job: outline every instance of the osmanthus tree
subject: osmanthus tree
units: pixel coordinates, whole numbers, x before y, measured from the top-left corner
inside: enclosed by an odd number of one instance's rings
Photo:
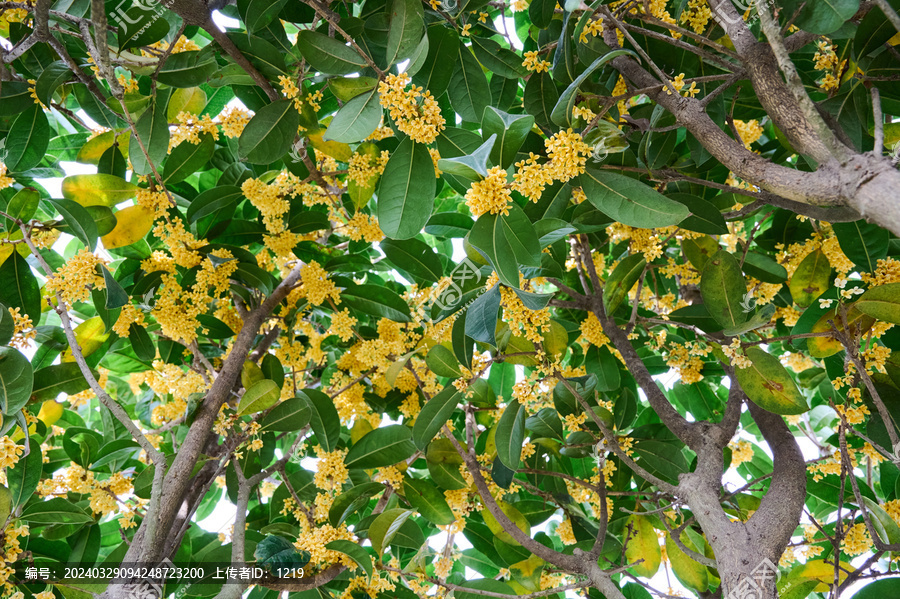
[[[641,599],[653,596],[835,598],[851,589],[859,599],[900,595],[899,579],[887,577],[900,544],[900,358],[900,259],[900,176],[888,151],[900,138],[899,2],[780,0],[740,7],[726,0],[592,2],[448,0],[238,0],[236,5],[68,0],[1,3],[0,126],[3,138],[0,220],[0,352],[2,576],[5,597],[279,597],[454,597]],[[160,564],[189,568],[167,578],[140,569]],[[211,516],[232,529],[217,535],[196,524]],[[65,163],[94,166],[96,173],[66,176]],[[231,19],[225,31],[211,19],[214,8]]]

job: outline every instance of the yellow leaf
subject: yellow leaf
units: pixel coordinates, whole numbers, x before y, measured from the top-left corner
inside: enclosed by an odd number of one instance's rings
[[[108,131],[97,136],[86,142],[79,151],[76,157],[76,162],[87,164],[97,165],[105,151],[109,149],[117,139],[118,141],[118,148],[121,153],[127,159],[130,136],[130,130],[123,130],[118,133],[118,138],[116,138],[117,131]]]
[[[323,141],[324,130],[320,130],[309,134],[310,143],[316,151],[324,153],[341,162],[349,162],[352,155],[352,151],[349,144],[335,141]]]
[[[680,582],[685,586],[701,593],[706,591],[709,586],[709,581],[707,567],[697,562],[682,550],[668,534],[666,540],[666,551],[674,573]],[[695,547],[686,534],[682,533],[681,539],[683,544],[690,549],[697,551]]]
[[[486,507],[482,512],[485,523],[491,531],[499,540],[512,545],[518,546],[521,544],[514,539],[510,533],[508,533]],[[497,503],[503,513],[511,520],[513,524],[525,534],[530,536],[530,526],[526,518],[522,515],[520,511],[511,504],[501,501]]]
[[[63,405],[53,400],[49,400],[42,403],[42,405],[37,417],[48,427],[49,427],[59,420],[64,410]]]
[[[632,574],[642,577],[652,577],[657,571],[661,562],[661,551],[657,535],[648,518],[640,515],[634,515],[629,518],[628,522],[631,533],[627,541],[625,552],[626,562],[630,563],[641,561],[628,569]]]
[[[76,340],[84,356],[88,356],[101,347],[109,336],[104,323],[98,315],[79,324],[75,329]],[[70,362],[74,361],[74,356],[70,347],[61,355],[61,362]]]
[[[788,579],[792,580],[800,578],[805,578],[819,580],[820,584],[813,590],[816,592],[824,592],[830,589],[834,581],[835,568],[833,562],[830,561],[826,563],[825,560],[810,560],[805,564],[796,567],[788,574]],[[855,569],[851,564],[841,561],[839,571],[839,579],[842,583],[850,571],[852,573]]]
[[[128,246],[140,240],[152,229],[155,218],[154,212],[141,206],[136,205],[117,211],[115,215],[117,220],[116,225],[112,231],[100,238],[105,248],[110,249]]]
[[[111,207],[134,197],[139,189],[136,185],[114,175],[102,174],[84,174],[66,177],[62,183],[62,193],[64,198],[75,201],[83,206],[103,205]]]

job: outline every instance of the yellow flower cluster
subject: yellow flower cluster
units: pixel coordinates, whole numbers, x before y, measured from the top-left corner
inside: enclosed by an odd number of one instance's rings
[[[119,316],[112,328],[120,337],[128,337],[130,326],[134,324],[141,326],[145,326],[145,317],[143,311],[130,303],[123,306]]]
[[[545,308],[538,310],[532,310],[526,307],[516,293],[511,289],[505,286],[501,286],[501,304],[503,308],[503,320],[508,323],[512,331],[517,332],[521,329],[527,339],[534,343],[540,343],[543,338],[542,333],[549,331],[551,318],[549,308]]]
[[[687,7],[682,12],[679,20],[681,24],[686,24],[693,29],[695,33],[702,34],[705,30],[709,21],[713,19],[713,16],[709,6],[705,0],[689,0]]]
[[[14,325],[14,332],[9,344],[10,346],[24,349],[30,346],[30,340],[35,339],[36,335],[36,331],[29,316],[20,314],[20,307],[8,308],[9,313],[13,319]]]
[[[872,273],[861,273],[861,280],[871,286],[877,286],[900,282],[900,261],[890,257],[877,260],[876,270]]]
[[[588,36],[595,37],[599,35],[602,37],[603,27],[603,19],[599,18],[594,20],[589,21],[587,25],[582,30],[579,36],[579,41],[584,44],[588,43],[589,39]]]
[[[820,88],[827,91],[838,88],[840,84],[838,77],[846,65],[847,61],[841,61],[836,53],[834,44],[829,44],[830,40],[822,40],[817,43],[817,51],[813,57],[815,62],[814,69],[825,72],[825,76],[819,83]]]
[[[317,469],[314,479],[314,483],[317,488],[326,491],[338,490],[344,482],[348,480],[348,471],[344,463],[344,459],[346,455],[346,450],[337,450],[330,452],[325,451],[319,446],[315,446],[315,450],[318,461]]]
[[[56,495],[64,496],[68,493],[73,493],[90,495],[90,506],[95,513],[106,515],[115,512],[119,509],[116,498],[129,494],[133,489],[132,482],[130,478],[121,473],[115,473],[105,480],[97,480],[93,472],[87,471],[77,464],[73,464],[61,472],[57,474],[51,479],[42,480],[38,485],[37,490],[41,497]]]
[[[732,450],[731,466],[736,467],[744,463],[752,461],[754,454],[752,444],[748,441],[744,440],[740,440],[729,444],[729,446]]]
[[[560,539],[564,545],[572,545],[577,543],[573,530],[571,521],[569,518],[565,518],[556,528],[556,532]]]
[[[0,468],[7,468],[16,464],[21,456],[24,452],[24,447],[17,444],[8,437],[6,436],[0,438]]]
[[[160,217],[170,206],[170,202],[167,192],[162,190],[158,191],[152,191],[148,189],[139,189],[136,194],[135,203],[154,213],[156,217]]]
[[[584,173],[587,157],[591,155],[592,148],[584,142],[580,134],[570,129],[558,132],[544,142],[549,161],[545,166],[553,180],[565,182]]]
[[[199,144],[201,140],[200,134],[205,133],[211,135],[213,139],[218,140],[219,131],[216,124],[207,114],[200,117],[186,111],[178,112],[177,119],[179,124],[171,132],[168,151],[170,152],[183,141],[187,141],[195,145]]]
[[[221,128],[224,135],[229,138],[235,138],[239,137],[252,117],[253,113],[240,107],[232,106],[228,106],[215,118]]]
[[[872,548],[873,544],[872,540],[864,523],[860,523],[854,525],[847,530],[841,544],[841,550],[851,556],[860,555],[867,552]]]
[[[515,163],[516,171],[513,176],[514,178],[511,188],[534,202],[538,201],[546,186],[553,182],[553,178],[551,172],[538,162],[539,156],[530,152],[528,158]]]
[[[83,248],[58,269],[54,275],[48,279],[45,288],[50,294],[60,292],[64,301],[70,303],[89,300],[91,289],[106,289],[105,280],[97,268],[98,265],[108,262],[86,249],[88,248]]]
[[[307,299],[312,305],[316,306],[320,305],[329,298],[336,303],[340,303],[340,294],[333,282],[327,279],[327,273],[315,260],[301,268],[301,276],[304,292]]]
[[[477,218],[486,213],[508,215],[508,206],[511,199],[511,193],[507,183],[507,173],[502,167],[496,166],[490,169],[487,176],[483,180],[473,182],[465,195],[466,203],[473,215]]]
[[[183,268],[192,268],[200,264],[202,255],[196,250],[208,244],[206,241],[198,240],[185,228],[181,218],[175,217],[169,222],[160,219],[154,227],[153,234],[161,240],[171,254],[175,264]]]
[[[759,140],[762,136],[764,132],[757,119],[755,119],[748,121],[743,121],[738,119],[734,119],[734,124],[745,147],[749,150],[751,145]]]
[[[354,241],[378,242],[384,239],[384,234],[379,225],[377,217],[358,212],[342,227],[343,234]]]
[[[682,93],[682,90],[686,84],[684,80],[685,74],[681,73],[674,79],[669,82],[674,89],[684,97],[693,97],[700,92],[700,89],[696,87],[696,82],[692,82],[689,88]],[[671,90],[668,85],[664,85],[662,89],[668,96],[672,94]]]
[[[595,314],[591,312],[581,324],[580,327],[581,337],[593,345],[599,347],[609,344],[609,338],[603,332],[602,326]]]
[[[739,338],[735,337],[732,341],[730,345],[722,345],[722,350],[725,355],[731,359],[732,363],[736,368],[743,369],[752,366],[752,362],[742,353],[741,342]]]
[[[551,66],[550,62],[539,58],[539,51],[525,51],[523,65],[528,70],[534,72],[547,72]],[[582,35],[584,35],[583,31]]]
[[[0,189],[4,189],[10,187],[15,183],[15,179],[7,176],[7,167],[4,163],[0,162]]]
[[[668,353],[666,365],[676,370],[682,381],[686,384],[691,384],[699,381],[703,379],[702,371],[703,367],[703,358],[711,351],[696,343],[688,341],[683,344],[674,343],[666,348]]]
[[[379,85],[380,102],[383,107],[388,109],[399,130],[405,133],[416,142],[426,144],[431,144],[445,127],[445,121],[436,100],[428,90],[423,93],[422,88],[414,85],[407,92],[406,87],[412,79],[405,73],[399,75],[389,74]]]
[[[353,326],[357,323],[357,319],[349,314],[349,310],[345,308],[341,311],[333,312],[331,320],[331,324],[328,333],[338,336],[343,341],[348,341],[353,335]]]
[[[347,179],[354,182],[361,187],[368,185],[372,179],[380,176],[384,169],[390,156],[389,151],[382,151],[378,157],[371,156],[365,153],[359,152],[353,154],[348,165],[348,170]]]
[[[289,99],[297,97],[299,93],[299,89],[297,86],[295,81],[286,75],[280,75],[278,78],[284,96]]]

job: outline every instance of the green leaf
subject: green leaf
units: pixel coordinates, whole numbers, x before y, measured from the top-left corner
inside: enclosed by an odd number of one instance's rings
[[[625,299],[630,290],[637,282],[646,266],[646,261],[643,254],[631,254],[620,261],[607,280],[603,288],[603,299],[607,313],[613,314]]]
[[[442,171],[449,174],[461,177],[474,181],[480,180],[488,175],[488,160],[496,139],[496,135],[491,135],[484,143],[470,154],[459,156],[439,159],[438,164],[438,168]]]
[[[261,429],[278,432],[292,432],[301,430],[311,421],[312,409],[308,401],[301,396],[288,399],[277,405],[260,421]]]
[[[621,378],[618,367],[619,363],[617,359],[607,347],[597,347],[592,345],[589,348],[585,357],[585,366],[588,373],[596,375],[597,379],[596,390],[603,392],[609,392],[614,391],[620,387],[621,383]]]
[[[163,179],[166,184],[174,184],[184,180],[206,165],[215,151],[215,142],[210,134],[203,133],[198,144],[183,142],[174,148],[166,161],[163,173]]]
[[[70,395],[74,395],[89,388],[88,383],[81,371],[80,367],[74,362],[65,362],[44,367],[34,372],[32,393],[32,398],[36,403],[56,399],[61,392]]]
[[[524,67],[521,57],[510,49],[504,48],[498,43],[490,39],[476,36],[471,36],[471,47],[477,59],[487,70],[496,76],[514,79],[520,79],[526,77],[529,71]]]
[[[395,292],[385,287],[367,284],[346,288],[341,294],[342,301],[350,307],[379,318],[383,317],[398,322],[410,322],[410,312],[408,304]]]
[[[41,478],[43,465],[42,460],[42,453],[39,449],[29,452],[28,456],[23,456],[17,463],[7,469],[7,482],[11,496],[11,505],[15,508],[25,504],[34,494]],[[32,448],[37,444],[32,441]]]
[[[525,427],[539,437],[544,437],[553,438],[563,442],[564,438],[562,424],[556,410],[552,408],[543,408],[533,415],[528,417],[525,422]]]
[[[784,0],[780,4],[784,13],[794,15],[802,8],[794,21],[795,25],[808,32],[823,35],[831,34],[837,30],[859,10],[860,0],[823,0],[815,2],[805,2],[801,0]]]
[[[264,29],[277,18],[277,17],[288,0],[238,0],[237,7],[240,15],[249,32],[256,33]]]
[[[15,332],[15,323],[13,318],[6,306],[0,304],[0,345],[7,345],[12,338]]]
[[[35,84],[35,94],[46,106],[51,104],[53,94],[59,86],[75,77],[69,66],[62,61],[57,61],[46,66],[43,71],[38,77]]]
[[[577,181],[582,187],[589,201],[599,210],[608,216],[628,226],[643,228],[656,228],[676,225],[690,215],[686,206],[666,197],[650,187],[630,177],[606,170],[588,166],[585,173],[579,176]]]
[[[370,541],[377,555],[381,555],[384,549],[391,544],[391,542],[401,527],[414,512],[401,508],[395,508],[386,510],[381,514],[377,516],[370,526],[368,532]]]
[[[524,96],[524,106],[527,113],[533,116],[539,125],[551,126],[551,114],[559,99],[559,94],[550,73],[544,72],[531,74],[525,87]]]
[[[348,556],[366,572],[367,576],[371,577],[373,573],[373,567],[371,558],[364,548],[348,540],[339,539],[330,542],[325,545],[326,549],[343,553]]]
[[[890,544],[900,543],[900,527],[891,517],[882,506],[868,497],[862,496],[863,503],[870,513],[872,523],[882,542]]]
[[[408,427],[401,425],[391,425],[370,431],[351,447],[345,459],[345,466],[349,469],[353,468],[362,469],[378,468],[393,465],[410,457],[416,453],[416,446],[412,440],[412,433]]]
[[[468,237],[469,243],[485,256],[498,274],[501,282],[513,288],[519,288],[519,266],[540,267],[540,245],[534,227],[517,204],[509,204],[509,215],[484,213],[474,225]]]
[[[860,270],[873,274],[877,268],[877,261],[884,258],[887,254],[889,246],[890,232],[876,224],[867,222],[863,219],[854,222],[844,223],[834,223],[832,227],[841,249],[846,256],[853,261]]]
[[[11,308],[20,308],[22,313],[28,316],[33,323],[39,323],[41,315],[41,292],[34,274],[25,259],[17,252],[13,252],[11,256],[0,265],[0,303]]]
[[[38,524],[73,524],[93,522],[94,519],[83,510],[65,498],[57,497],[44,501],[37,501],[28,506],[23,510],[21,519],[27,522]]]
[[[257,544],[253,554],[257,565],[267,568],[301,568],[310,562],[310,555],[306,552],[299,552],[290,541],[275,535],[268,535]]]
[[[97,240],[99,236],[95,222],[90,213],[81,205],[75,202],[64,199],[59,200],[49,199],[47,200],[59,213],[68,227],[68,231],[80,240],[90,251],[94,251]]]
[[[354,143],[366,139],[378,126],[382,118],[383,111],[379,101],[377,89],[371,92],[355,97],[338,110],[325,132],[323,139],[327,141],[332,140],[345,143]]]
[[[883,599],[886,597],[897,596],[900,591],[900,577],[893,577],[876,581],[868,585],[855,594],[852,599]]]
[[[316,436],[318,444],[322,446],[323,450],[329,452],[334,450],[340,438],[340,419],[336,409],[330,397],[319,390],[313,389],[305,389],[297,392],[298,394],[306,397],[310,404],[311,410],[310,425]]]
[[[534,223],[535,230],[539,238],[539,243],[542,248],[546,247],[562,239],[564,239],[570,234],[576,231],[577,229],[562,219],[550,218],[544,218]]]
[[[352,514],[367,505],[370,498],[384,491],[386,487],[380,483],[370,482],[353,486],[336,497],[329,511],[329,521],[333,527],[338,527],[342,523]]]
[[[680,227],[693,231],[713,235],[722,235],[728,233],[728,228],[725,220],[718,208],[712,203],[692,194],[682,193],[669,193],[667,197],[685,205],[690,210],[690,215],[679,223]]]
[[[411,478],[406,476],[403,483],[404,495],[408,502],[426,519],[436,525],[451,525],[455,520],[453,513],[446,500],[443,493],[434,484],[427,480]]]
[[[499,284],[495,284],[491,289],[482,294],[471,303],[466,311],[465,330],[465,335],[477,341],[495,346],[496,342],[495,336],[499,309],[501,301],[501,293],[499,289]]]
[[[264,379],[253,384],[250,388],[246,389],[238,404],[237,413],[240,416],[257,413],[275,405],[278,401],[280,397],[280,389],[275,381]]]
[[[632,51],[623,49],[610,52],[598,58],[572,81],[555,104],[549,117],[553,123],[561,127],[568,127],[572,126],[572,113],[577,95],[578,90],[587,78],[596,70],[611,60],[620,56],[629,55],[640,61],[640,57]]]
[[[428,353],[425,361],[427,366],[438,376],[455,378],[460,376],[459,363],[452,350],[441,344],[438,344],[431,348]]]
[[[765,283],[772,283],[774,284],[783,283],[787,280],[788,276],[786,269],[769,256],[754,252],[748,252],[745,256],[742,268],[747,275],[754,277]]]
[[[129,296],[108,270],[105,265],[100,265],[106,287],[106,301],[104,307],[108,310],[119,308],[125,305],[129,302]]]
[[[757,347],[750,347],[745,350],[746,357],[750,359],[752,365],[745,368],[735,368],[737,379],[748,398],[764,409],[779,415],[790,415],[801,414],[809,410],[806,400],[789,373],[777,358]]]
[[[420,450],[424,450],[441,429],[445,423],[449,420],[456,408],[459,400],[459,394],[453,384],[447,384],[444,389],[427,401],[417,416],[412,429],[412,437],[415,444]]]
[[[0,412],[8,417],[18,411],[28,403],[33,387],[33,372],[31,364],[25,356],[15,348],[3,346],[0,350]]]
[[[129,328],[129,333],[128,338],[137,357],[145,362],[150,362],[155,358],[156,350],[152,339],[147,332],[145,328],[136,323],[132,323]]]
[[[461,43],[458,49],[459,61],[450,81],[450,85],[448,91],[452,107],[463,120],[474,123],[481,123],[484,111],[491,101],[491,93],[487,79],[480,65],[473,55],[470,49]]]
[[[459,54],[459,37],[454,29],[437,24],[427,28],[428,46],[428,52],[422,66],[412,77],[412,83],[430,91],[434,97],[440,98],[446,91],[456,67]]]
[[[323,34],[307,30],[298,32],[297,39],[297,47],[304,58],[313,68],[325,74],[344,75],[360,71],[366,64],[362,57],[355,51],[342,42]]]
[[[198,86],[204,83],[219,69],[214,54],[208,46],[198,51],[188,51],[176,53],[169,56],[159,73],[158,82],[177,88],[189,88]]]
[[[328,80],[328,87],[337,98],[343,102],[347,102],[376,88],[378,83],[378,79],[371,77],[333,77]]]
[[[162,161],[167,157],[170,135],[168,124],[166,103],[163,99],[164,94],[159,93],[157,98],[138,120],[135,126],[136,136],[131,136],[129,143],[129,156],[134,172],[140,175],[150,175],[154,169],[159,170]],[[142,145],[147,152],[145,155]]]
[[[488,138],[497,134],[497,140],[490,151],[490,159],[493,164],[506,168],[514,162],[516,155],[534,125],[535,119],[531,115],[509,114],[490,106],[485,109],[482,121],[483,137]]]
[[[8,167],[10,172],[21,172],[26,171],[38,165],[46,154],[49,144],[51,131],[49,122],[42,108],[36,104],[32,104],[16,117],[12,123],[5,139],[5,148],[7,152]]]
[[[241,134],[238,146],[240,155],[251,163],[256,164],[266,165],[281,159],[291,148],[298,131],[300,117],[291,100],[287,99],[274,102],[261,108],[248,123]]]
[[[471,229],[473,225],[472,219],[466,215],[454,212],[441,212],[432,215],[424,228],[424,232],[437,237],[454,237],[458,238],[465,237]]]
[[[40,195],[35,188],[27,187],[18,191],[10,200],[5,211],[12,219],[26,222],[33,218],[40,202]],[[12,231],[18,228],[13,222],[9,221],[8,230]]]
[[[391,155],[380,180],[377,193],[378,199],[377,218],[384,234],[391,239],[408,239],[420,233],[431,215],[436,191],[436,178],[432,158],[426,146],[415,142],[410,138],[405,138]]]
[[[413,238],[401,241],[387,239],[381,242],[380,247],[389,261],[396,266],[410,274],[419,281],[423,281],[429,285],[438,283],[443,274],[443,269],[439,257],[429,245],[418,239]]]
[[[418,45],[425,32],[424,9],[422,2],[418,0],[394,0],[390,1],[389,22],[386,50],[386,64],[390,66],[404,59],[409,58]]]
[[[503,465],[512,470],[516,470],[519,466],[525,433],[525,421],[527,414],[526,409],[519,404],[518,400],[513,400],[506,408],[497,425],[495,436],[498,457]]]
[[[857,301],[851,305],[861,312],[878,320],[895,324],[900,324],[900,283],[891,283],[871,288],[861,295]]]
[[[744,299],[747,295],[746,283],[739,266],[738,260],[730,253],[721,249],[708,260],[702,274],[700,288],[703,301],[710,314],[718,323],[727,328],[734,328],[746,322],[749,318],[748,301]]]
[[[789,282],[789,288],[794,302],[801,307],[811,306],[812,302],[829,288],[831,273],[831,266],[827,257],[821,249],[817,249],[805,257],[795,270]]]

